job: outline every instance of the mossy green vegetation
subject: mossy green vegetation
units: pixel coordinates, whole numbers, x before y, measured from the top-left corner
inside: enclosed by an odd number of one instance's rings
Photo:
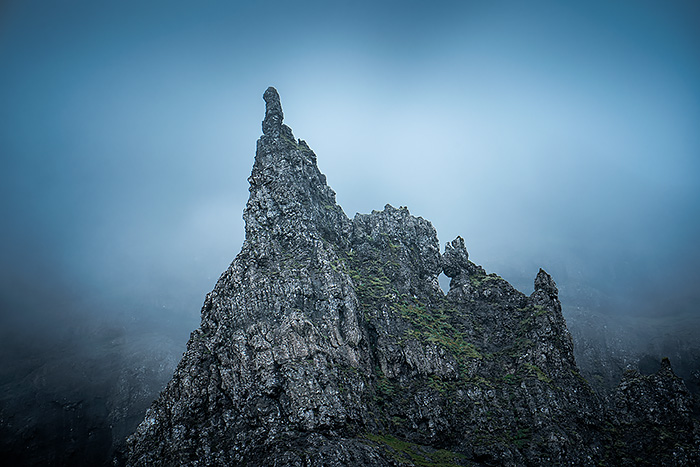
[[[407,332],[408,336],[424,342],[430,342],[438,344],[450,352],[461,362],[468,358],[483,359],[482,355],[473,344],[467,342],[463,334],[456,329],[447,319],[447,314],[449,310],[442,307],[435,308],[429,307],[414,300],[414,303],[397,303],[391,307],[404,319],[411,323],[412,327]]]
[[[591,386],[586,379],[582,376],[578,370],[579,369],[570,369],[571,373],[579,382],[591,395],[595,395],[595,392]]]
[[[281,133],[280,136],[283,141],[293,148],[303,151],[308,149],[298,143],[298,141],[294,139],[283,133]]]
[[[523,363],[523,365],[528,371],[531,375],[537,377],[537,379],[546,383],[551,384],[554,380],[545,374],[543,370],[536,365],[528,363]]]
[[[494,284],[499,281],[504,281],[504,279],[496,274],[492,273],[490,274],[474,274],[469,276],[470,283],[474,286],[478,288],[482,286],[489,285],[490,282]]]
[[[531,439],[531,429],[528,427],[522,427],[517,429],[512,439],[513,444],[519,449],[523,448],[526,445],[530,443]]]
[[[518,358],[525,354],[535,343],[530,339],[521,335],[516,337],[512,345],[503,350],[498,353],[501,354],[505,354],[513,358]]]
[[[531,329],[535,323],[536,318],[544,315],[550,313],[551,310],[540,305],[530,305],[524,308],[518,308],[517,312],[518,311],[526,316],[520,321],[520,333],[524,333]]]
[[[365,309],[375,306],[377,301],[383,299],[387,294],[391,281],[387,274],[387,269],[392,266],[388,261],[386,263],[376,259],[370,259],[358,260],[354,254],[351,252],[346,254],[344,264],[347,267],[347,271],[353,281],[360,305]]]
[[[398,465],[413,465],[421,467],[458,467],[464,465],[463,461],[467,458],[464,455],[442,449],[437,450],[403,440],[387,434],[379,434],[365,433],[366,439],[375,443],[384,448]]]
[[[485,358],[474,345],[467,340],[467,336],[450,322],[450,315],[457,313],[446,299],[435,303],[425,303],[414,296],[399,293],[393,285],[391,280],[399,265],[394,261],[398,248],[387,235],[380,240],[389,247],[388,255],[382,256],[378,250],[370,250],[370,255],[346,254],[342,261],[355,286],[355,290],[366,320],[372,320],[379,313],[387,313],[399,322],[403,321],[403,335],[399,336],[399,343],[405,345],[407,341],[412,340],[428,345],[437,345],[453,356],[457,363],[459,374],[458,379],[445,380],[437,376],[426,377],[424,383],[437,392],[444,393],[455,390],[457,385],[469,384],[490,385],[487,380],[471,381],[469,368],[473,367],[473,359],[479,360]],[[394,386],[380,371],[375,371],[376,397],[382,399],[389,398],[394,395]],[[376,326],[381,326],[381,322],[376,322]]]
[[[382,399],[385,399],[390,397],[394,394],[396,390],[394,386],[388,378],[383,374],[379,368],[375,368],[375,374],[377,375],[376,386],[378,392]]]
[[[518,384],[520,380],[520,379],[517,375],[508,373],[510,374],[508,374],[504,375],[502,379],[507,384],[511,385]]]

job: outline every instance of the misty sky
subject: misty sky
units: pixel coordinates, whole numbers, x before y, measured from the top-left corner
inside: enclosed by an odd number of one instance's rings
[[[160,311],[195,328],[202,299],[239,250],[243,240],[242,211],[248,196],[247,183],[264,112],[263,91],[271,84],[280,91],[287,124],[317,152],[320,167],[348,216],[393,204],[433,221],[442,244],[462,234],[473,261],[527,289],[541,265],[565,288],[592,287],[632,313],[697,313],[700,249],[700,5],[697,1],[503,2],[342,2],[10,1],[0,3],[0,216],[2,328],[30,334],[36,325],[55,330],[81,316],[125,320]]]

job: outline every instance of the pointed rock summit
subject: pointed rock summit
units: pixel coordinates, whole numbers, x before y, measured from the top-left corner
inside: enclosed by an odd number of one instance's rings
[[[291,129],[282,123],[283,115],[279,95],[272,86],[264,93],[266,112],[263,124],[263,136],[258,140],[255,161],[249,180],[250,186],[250,196],[244,212],[246,227],[246,244],[257,251],[261,258],[275,257],[286,251],[300,248],[303,243],[307,249],[311,243],[321,239],[341,243],[348,235],[349,221],[340,207],[336,204],[335,193],[326,183],[326,177],[319,171],[314,153],[305,142],[295,139]]]
[[[265,118],[263,122],[263,133],[267,135],[273,134],[276,130],[278,133],[281,128],[283,119],[283,113],[279,95],[277,91],[274,87],[270,87],[264,92],[263,99],[265,100],[266,106]]]
[[[250,178],[250,196],[244,211],[246,238],[241,250],[203,302],[200,328],[193,331],[175,374],[128,441],[128,466],[351,466],[598,465],[631,465],[633,452],[618,447],[635,435],[635,423],[652,423],[670,439],[685,442],[680,448],[662,447],[644,458],[651,463],[672,458],[690,465],[698,459],[692,448],[692,425],[685,396],[669,399],[682,388],[669,367],[655,379],[626,382],[615,409],[606,407],[579,373],[553,278],[540,269],[532,296],[525,296],[502,278],[471,262],[462,237],[455,238],[441,255],[437,233],[429,221],[391,206],[349,219],[336,203],[334,193],[317,167],[315,153],[284,124],[279,95],[273,87],[265,90],[265,116]],[[437,280],[442,272],[452,278],[449,292],[444,295]],[[665,416],[651,421],[642,416],[647,405]],[[624,402],[641,394],[647,399],[632,406]]]
[[[551,300],[554,300],[558,298],[558,290],[554,281],[550,275],[547,272],[540,268],[534,283],[535,293],[541,292],[543,296]]]
[[[454,240],[446,244],[445,252],[442,258],[444,272],[447,277],[454,278],[468,271],[469,267],[468,253],[465,246],[463,238],[459,236]]]
[[[279,95],[277,91],[274,87],[269,87],[264,93],[263,98],[266,104],[266,108],[265,117],[262,124],[263,134],[270,137],[275,138],[281,136],[293,140],[293,136],[290,128],[283,124],[283,120],[284,116]]]

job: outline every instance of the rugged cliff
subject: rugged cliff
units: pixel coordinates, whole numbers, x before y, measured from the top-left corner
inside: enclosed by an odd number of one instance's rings
[[[622,382],[615,408],[603,404],[578,372],[554,281],[543,269],[537,273],[533,295],[527,297],[497,275],[488,273],[470,261],[462,237],[448,243],[442,255],[435,228],[426,220],[411,215],[407,209],[391,207],[349,219],[335,201],[335,194],[316,166],[316,154],[285,125],[277,90],[270,88],[265,92],[266,112],[250,181],[250,197],[245,209],[246,239],[241,251],[205,300],[200,328],[193,332],[174,376],[128,442],[128,465],[276,465],[280,466],[403,465],[588,465],[634,461],[631,437],[657,436],[649,433],[635,434],[635,427],[654,422],[667,436],[649,455],[648,461],[673,459],[680,466],[698,462],[697,426],[690,416],[690,397],[667,365],[657,384],[639,376]],[[654,406],[667,415],[649,422],[643,415],[646,406]],[[446,295],[437,282],[441,271],[452,279]]]

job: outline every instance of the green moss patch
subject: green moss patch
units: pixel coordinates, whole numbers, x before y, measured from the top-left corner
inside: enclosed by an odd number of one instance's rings
[[[399,465],[413,465],[421,467],[459,467],[465,465],[463,461],[467,458],[464,455],[441,449],[436,450],[428,447],[402,440],[391,435],[383,435],[367,433],[365,437],[369,440],[377,444],[385,450],[393,459]]]

